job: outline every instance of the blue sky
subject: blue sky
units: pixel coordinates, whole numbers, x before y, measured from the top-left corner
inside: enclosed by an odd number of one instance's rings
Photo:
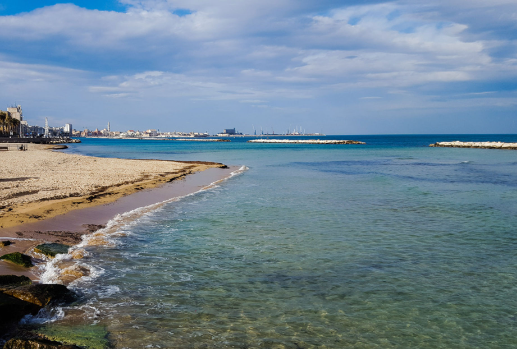
[[[252,133],[252,126],[282,132],[299,125],[309,132],[322,132],[330,134],[427,133],[517,133],[517,3],[513,0],[432,0],[424,2],[406,1],[258,0],[197,0],[19,1],[3,0],[0,6],[0,109],[15,103],[21,104],[29,124],[43,124],[45,116],[55,126],[70,122],[77,128],[104,128],[109,120],[114,130],[147,129],[220,132],[224,127]]]

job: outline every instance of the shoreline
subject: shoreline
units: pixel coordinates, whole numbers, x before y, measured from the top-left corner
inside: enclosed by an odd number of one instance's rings
[[[174,171],[161,172],[152,176],[145,176],[132,182],[103,187],[80,197],[73,196],[61,199],[37,200],[26,204],[18,203],[0,216],[0,241],[10,240],[12,245],[0,247],[0,255],[18,252],[29,255],[36,266],[27,268],[5,261],[0,261],[0,275],[8,275],[25,276],[32,280],[33,285],[54,284],[69,285],[84,276],[89,276],[91,271],[84,267],[82,262],[88,262],[88,253],[83,248],[90,245],[107,244],[108,229],[103,229],[120,217],[125,217],[118,225],[127,223],[150,211],[157,209],[162,205],[196,193],[211,187],[224,180],[233,176],[239,167],[231,167],[218,163],[193,161],[133,160],[117,159],[123,162],[145,164],[151,163],[168,166],[172,165],[181,166]],[[44,243],[60,243],[70,246],[68,254],[51,259],[34,251],[35,246]],[[52,156],[81,157],[82,156],[44,150]],[[18,320],[14,320],[9,327],[13,330],[19,328]],[[56,271],[60,275],[53,278],[48,276]],[[105,158],[82,157],[95,161]],[[0,335],[5,340],[9,339],[3,335],[15,332],[9,331]]]
[[[91,236],[101,229],[105,228],[107,223],[114,219],[118,215],[122,215],[135,210],[153,207],[148,210],[155,209],[159,206],[198,192],[230,177],[239,167],[234,166],[225,168],[211,168],[188,175],[183,176],[172,182],[163,183],[155,187],[139,190],[133,193],[119,198],[115,201],[93,204],[84,208],[75,209],[59,215],[0,229],[0,241],[8,240],[14,243],[0,249],[0,255],[15,252],[27,254],[36,246],[43,243],[63,243],[73,247],[83,242],[84,237]],[[32,281],[39,281],[41,274],[34,268],[27,269],[8,262],[0,261],[0,275],[21,275],[29,277]]]

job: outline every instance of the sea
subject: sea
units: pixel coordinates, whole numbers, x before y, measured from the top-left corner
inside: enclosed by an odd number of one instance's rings
[[[246,137],[229,138],[232,142],[186,142],[159,140],[81,139],[83,143],[72,145],[66,152],[93,156],[138,159],[191,160],[219,162],[240,168],[240,172],[213,186],[165,204],[129,219],[119,216],[117,225],[109,234],[109,243],[84,247],[89,257],[80,263],[91,272],[69,286],[81,295],[81,300],[72,306],[56,308],[31,322],[39,321],[50,338],[67,339],[91,348],[287,348],[292,349],[333,348],[517,348],[517,150],[430,148],[429,144],[441,141],[492,141],[517,142],[517,135],[347,135],[299,138],[362,140],[366,145],[251,144]]]

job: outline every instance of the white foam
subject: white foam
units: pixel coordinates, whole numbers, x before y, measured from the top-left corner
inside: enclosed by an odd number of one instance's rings
[[[120,292],[120,288],[118,286],[110,285],[111,286],[106,286],[102,287],[98,292],[97,290],[97,294],[99,298],[107,298],[119,292]]]
[[[63,308],[57,307],[49,308],[45,307],[40,310],[35,316],[30,314],[25,316],[20,322],[20,324],[42,324],[52,322],[63,319],[65,315]]]

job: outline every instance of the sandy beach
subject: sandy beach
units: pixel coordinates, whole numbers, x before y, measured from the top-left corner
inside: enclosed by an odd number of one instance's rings
[[[192,173],[214,167],[224,167],[222,164],[198,162],[182,162],[151,160],[134,160],[107,158],[98,158],[69,154],[47,150],[42,147],[31,147],[29,151],[9,151],[0,153],[0,159],[4,165],[0,169],[0,228],[5,228],[25,223],[41,220],[60,215],[69,211],[112,202],[122,197],[140,190],[155,187]]]
[[[0,240],[9,240],[13,244],[1,248],[1,255],[14,252],[28,253],[35,246],[42,243],[53,242],[74,245],[82,241],[83,234],[89,234],[100,228],[115,215],[140,207],[190,193],[225,176],[230,170],[219,172],[227,166],[218,163],[165,161],[157,160],[133,160],[109,158],[98,158],[51,151],[49,146],[31,144],[26,151],[9,151],[0,153],[0,158],[6,166],[0,167]],[[28,269],[0,260],[0,275],[24,275],[34,280],[39,278],[38,272],[32,268]]]

